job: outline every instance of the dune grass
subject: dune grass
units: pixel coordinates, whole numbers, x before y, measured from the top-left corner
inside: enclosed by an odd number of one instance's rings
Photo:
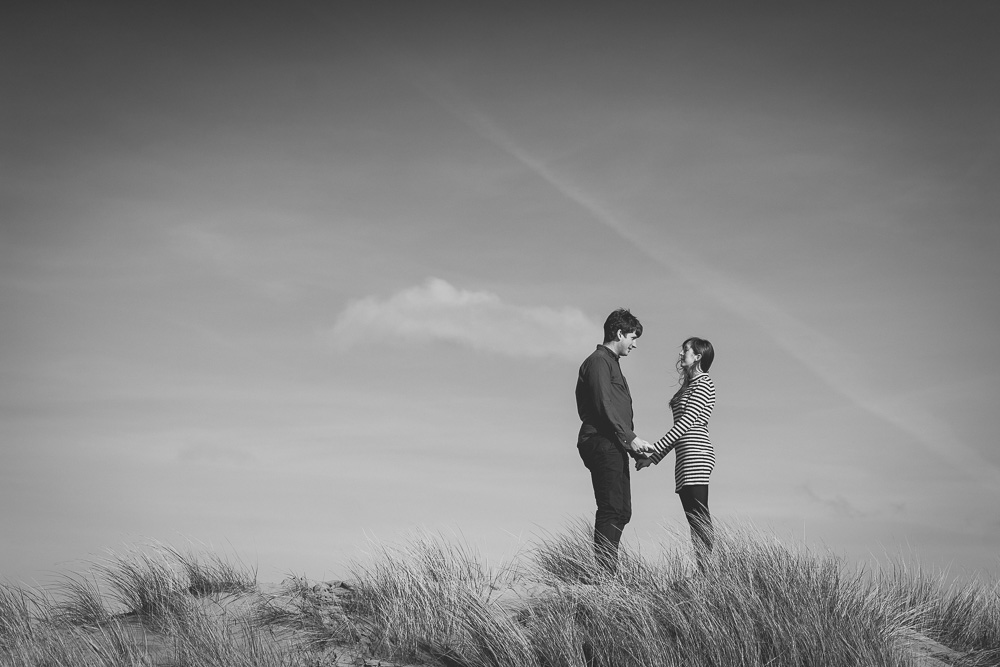
[[[279,589],[258,584],[254,569],[211,553],[197,555],[160,544],[107,555],[85,574],[69,575],[50,590],[0,585],[0,663],[3,667],[185,665],[280,667],[361,664],[540,667],[583,666],[789,667],[802,665],[898,667],[915,664],[905,638],[921,635],[952,649],[944,664],[983,667],[1000,665],[1000,590],[997,583],[949,587],[939,578],[900,564],[885,569],[851,568],[837,558],[745,529],[719,528],[715,551],[704,574],[694,567],[684,538],[665,535],[664,546],[653,555],[624,551],[618,575],[607,577],[593,563],[590,528],[581,523],[558,535],[547,535],[505,562],[490,564],[461,540],[421,533],[403,545],[375,544],[371,556],[350,566],[347,581],[314,583],[292,576]]]

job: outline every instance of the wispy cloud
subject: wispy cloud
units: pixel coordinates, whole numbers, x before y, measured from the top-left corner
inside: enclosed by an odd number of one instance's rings
[[[554,357],[578,360],[599,338],[602,328],[578,309],[570,307],[525,306],[506,303],[496,294],[490,292],[463,290],[437,278],[430,278],[422,285],[406,288],[384,299],[372,296],[353,301],[340,313],[334,327],[336,336],[363,329],[370,336],[397,343],[423,343],[442,341],[457,343],[474,349],[518,357]]]
[[[825,507],[838,516],[849,518],[859,518],[869,516],[874,516],[875,512],[861,509],[846,499],[843,495],[837,494],[831,497],[822,496],[807,484],[801,484],[798,488],[803,494],[811,500]]]
[[[288,231],[297,224],[295,218],[268,213],[262,214],[247,213],[244,218],[234,214],[233,219],[206,219],[189,222],[166,229],[172,245],[172,250],[185,259],[196,262],[232,284],[270,299],[285,301],[295,297],[306,278],[301,269],[306,265],[301,255],[296,254],[294,260],[289,257],[286,239],[295,236]]]
[[[689,252],[680,253],[664,243],[626,213],[615,209],[527,150],[452,87],[429,73],[410,69],[408,80],[423,93],[483,138],[499,148],[554,189],[645,255],[682,279],[691,280],[696,288],[708,294],[721,306],[760,327],[787,353],[813,371],[818,378],[862,409],[907,433],[931,453],[985,486],[993,486],[1000,477],[1000,471],[971,446],[954,435],[948,425],[930,416],[921,414],[918,407],[899,404],[877,387],[859,385],[851,371],[863,362],[848,349],[825,333],[810,326],[762,294],[733,277],[715,269]]]

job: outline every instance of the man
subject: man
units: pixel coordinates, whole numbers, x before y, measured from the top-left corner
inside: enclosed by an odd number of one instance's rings
[[[634,350],[643,331],[640,321],[626,309],[619,308],[609,315],[604,325],[604,340],[580,367],[576,389],[578,412],[582,422],[577,445],[581,458],[591,474],[596,503],[594,539],[596,561],[607,573],[615,574],[618,564],[618,548],[623,529],[631,517],[631,504],[629,455],[641,458],[644,452],[653,452],[652,446],[634,434],[632,403],[628,385],[621,371],[619,360]]]

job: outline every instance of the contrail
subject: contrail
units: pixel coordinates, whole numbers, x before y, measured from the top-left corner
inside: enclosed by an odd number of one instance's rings
[[[406,78],[416,88],[484,139],[501,149],[572,202],[586,211],[641,253],[694,287],[708,293],[718,304],[762,329],[787,353],[810,370],[825,384],[863,410],[911,436],[929,452],[973,479],[993,489],[1000,479],[1000,471],[973,448],[958,438],[949,425],[903,402],[895,402],[868,386],[861,385],[851,369],[860,368],[864,361],[829,336],[804,323],[766,297],[692,257],[689,253],[680,254],[647,235],[635,232],[642,227],[623,212],[615,211],[523,148],[490,119],[450,87],[433,78],[410,70]]]

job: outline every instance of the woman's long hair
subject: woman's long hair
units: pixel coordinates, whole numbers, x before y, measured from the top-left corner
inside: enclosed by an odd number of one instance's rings
[[[682,353],[676,363],[676,368],[678,372],[681,387],[678,394],[685,388],[690,381],[687,369],[683,367],[683,351],[685,347],[689,346],[696,355],[701,355],[701,358],[696,365],[703,372],[708,372],[714,360],[714,348],[708,340],[696,337],[692,337],[685,340],[681,345]]]

